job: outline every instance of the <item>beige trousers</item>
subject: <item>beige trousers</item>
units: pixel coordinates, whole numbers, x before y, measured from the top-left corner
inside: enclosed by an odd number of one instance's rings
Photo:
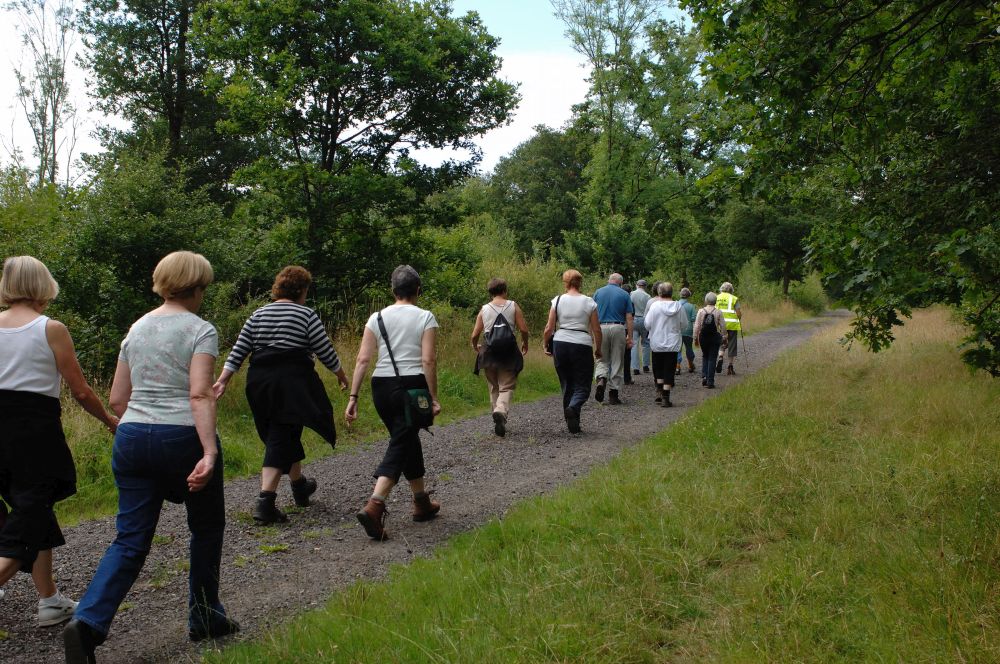
[[[513,393],[517,384],[517,374],[511,370],[492,368],[485,368],[483,372],[489,387],[492,408],[493,412],[499,412],[506,416],[509,411]]]

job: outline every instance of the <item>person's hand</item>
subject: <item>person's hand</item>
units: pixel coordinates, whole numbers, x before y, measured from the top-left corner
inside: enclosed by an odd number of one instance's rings
[[[633,339],[627,337],[626,344],[627,349],[632,349],[634,345],[634,343]]]
[[[601,349],[597,348],[594,352],[594,357],[599,360],[603,358],[603,355]]]
[[[699,348],[700,348],[699,338],[698,340],[697,336],[694,341],[694,347]]]
[[[345,374],[345,376],[338,376],[338,383],[341,390],[342,391],[349,389],[349,384],[347,379]]]
[[[345,412],[345,418],[347,426],[350,427],[353,421],[358,420],[358,412],[357,397],[350,397]]]
[[[218,380],[213,384],[212,388],[215,399],[218,400],[222,397],[225,392],[227,387],[228,381]]]
[[[481,345],[477,343],[473,344],[471,344],[471,347],[474,352],[479,353],[481,349]]]
[[[432,399],[432,415],[435,417],[440,414],[441,410],[442,410],[441,405],[438,401]]]
[[[529,344],[526,342],[524,342],[521,347],[521,349],[522,355],[526,355],[528,352],[529,348]]]
[[[217,454],[206,454],[198,462],[187,479],[189,491],[194,492],[202,490],[207,484],[213,476],[215,463],[217,459]]]
[[[109,414],[109,418],[110,424],[106,425],[111,434],[115,434],[117,427],[120,422],[120,418],[113,414]]]

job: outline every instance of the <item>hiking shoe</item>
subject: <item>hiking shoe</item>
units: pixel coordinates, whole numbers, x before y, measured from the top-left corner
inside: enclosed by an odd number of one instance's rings
[[[431,490],[422,492],[416,493],[413,496],[414,507],[412,515],[413,521],[418,522],[426,521],[435,518],[440,510],[440,504],[430,499]]]
[[[71,619],[77,605],[76,602],[64,596],[58,590],[56,594],[49,598],[41,599],[38,602],[37,621],[38,626],[43,627],[56,625]]]
[[[729,366],[728,364],[727,372],[726,370],[727,375],[736,375],[736,373],[733,365],[731,363]]]
[[[715,370],[717,374],[721,374],[723,370],[723,360],[720,356],[716,364],[716,368]]]
[[[688,363],[688,373],[694,373],[695,371],[695,367],[693,362],[689,360]]]
[[[662,407],[672,407],[673,405],[670,399],[670,392],[665,390],[663,400],[661,404]]]
[[[581,430],[580,427],[580,415],[571,407],[566,407],[564,410],[564,416],[567,424],[568,430],[571,434],[579,434]]]
[[[650,367],[648,366],[644,366],[642,371],[644,372],[642,373],[650,373]]]
[[[676,366],[675,375],[680,375],[682,371],[682,368],[680,364],[677,364]]]
[[[257,496],[256,504],[252,514],[253,520],[257,523],[263,525],[277,523],[284,523],[288,521],[288,516],[275,506],[276,495],[273,491],[267,495]]]
[[[705,388],[710,389],[715,389],[716,386],[713,384],[709,384],[705,386],[707,387]]]
[[[388,539],[384,526],[387,513],[388,515],[384,501],[374,498],[369,499],[361,511],[357,512],[356,517],[364,528],[368,536],[375,540],[382,541]]]
[[[96,664],[95,649],[103,640],[95,630],[83,622],[73,619],[67,624],[62,633],[64,646],[65,662],[69,664]]]
[[[298,482],[291,482],[292,494],[296,505],[300,507],[306,507],[310,505],[310,497],[317,489],[317,483],[315,479],[309,478],[302,476]]]
[[[239,632],[240,628],[239,623],[226,617],[223,622],[215,625],[208,629],[201,628],[189,629],[189,639],[194,642],[197,642],[208,639],[216,639]]]
[[[602,377],[597,380],[597,385],[595,393],[595,400],[600,403],[604,401],[605,391],[607,382],[607,378]]]
[[[640,373],[641,373],[639,369],[633,369],[633,375],[640,375]]]
[[[702,382],[701,383],[703,387],[708,385],[708,382],[706,378],[702,378]]]
[[[502,412],[494,412],[492,416],[493,418],[495,434],[500,437],[505,437],[506,429],[505,427],[507,418]]]
[[[619,399],[619,390],[609,390],[608,405],[623,405],[623,402]]]

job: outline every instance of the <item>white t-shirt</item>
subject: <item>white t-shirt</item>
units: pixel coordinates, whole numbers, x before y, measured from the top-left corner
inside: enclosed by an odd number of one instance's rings
[[[645,315],[644,322],[649,335],[650,349],[654,352],[676,352],[681,349],[682,341],[682,335],[687,323],[687,318],[681,302],[671,300],[667,301],[663,299],[649,302]]]
[[[46,328],[48,317],[41,315],[24,325],[16,328],[0,328],[0,389],[15,391],[31,392],[55,398],[60,397],[60,377],[53,352],[48,343]]]
[[[389,337],[389,341],[401,376],[419,375],[423,373],[422,356],[422,338],[425,330],[439,326],[433,313],[410,304],[388,306],[381,311],[384,324]],[[378,359],[372,377],[391,377],[396,375],[386,347],[385,341],[379,328],[376,312],[372,314],[365,325],[372,331],[378,343]]]
[[[556,311],[558,328],[553,337],[554,341],[582,344],[592,346],[591,327],[591,314],[598,308],[596,303],[590,296],[562,294],[564,295],[552,299],[552,308],[556,308],[556,304],[558,299],[558,307]]]

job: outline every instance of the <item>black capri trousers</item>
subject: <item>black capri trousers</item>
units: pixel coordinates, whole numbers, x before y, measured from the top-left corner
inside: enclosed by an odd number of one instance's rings
[[[418,428],[406,424],[405,411],[406,390],[420,388],[428,389],[425,376],[421,374],[396,377],[373,377],[371,383],[375,408],[387,429],[390,436],[388,446],[382,461],[374,472],[374,477],[388,477],[398,482],[401,475],[408,480],[420,479],[426,474]]]

